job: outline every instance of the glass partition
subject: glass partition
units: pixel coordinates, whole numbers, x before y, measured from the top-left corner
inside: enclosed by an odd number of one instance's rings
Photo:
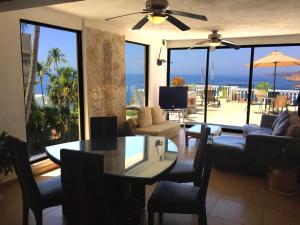
[[[170,51],[170,86],[188,86],[188,108],[185,117],[185,123],[204,122],[204,94],[206,71],[206,63],[207,49],[193,49],[189,50],[185,49],[178,49]],[[173,116],[178,116],[178,114],[174,114]]]
[[[249,80],[249,67],[245,66],[250,63],[251,48],[241,48],[237,50],[229,48],[218,48],[210,52],[209,74],[207,96],[207,123],[230,125],[237,126],[241,126],[246,123],[247,113],[248,86]]]

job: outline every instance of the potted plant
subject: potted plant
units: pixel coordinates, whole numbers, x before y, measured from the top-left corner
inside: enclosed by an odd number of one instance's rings
[[[7,138],[7,134],[6,132],[2,132],[0,135],[0,187],[4,179],[8,174],[8,173],[13,171],[13,167],[9,150],[8,150],[6,142]],[[1,198],[1,190],[0,192],[0,200]]]
[[[175,86],[184,86],[185,85],[185,81],[183,77],[178,76],[174,76],[172,80],[172,85]]]
[[[273,149],[269,152],[269,156],[266,162],[268,163],[270,170],[270,175],[268,181],[269,189],[274,192],[281,194],[288,195],[293,195],[297,193],[298,186],[297,182],[298,172],[298,168],[300,164],[300,143],[288,143],[283,147],[279,149]]]
[[[255,94],[257,98],[261,98],[265,97],[268,91],[271,87],[271,85],[267,82],[259,82],[255,87]]]

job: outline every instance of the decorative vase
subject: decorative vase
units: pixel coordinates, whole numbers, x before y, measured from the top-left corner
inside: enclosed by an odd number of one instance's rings
[[[276,193],[284,195],[295,195],[297,192],[298,187],[297,180],[297,168],[294,168],[286,170],[273,169],[271,173],[268,181],[269,187],[270,190]]]

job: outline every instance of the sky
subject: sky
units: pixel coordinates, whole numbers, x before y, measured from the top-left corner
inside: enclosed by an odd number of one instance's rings
[[[213,52],[210,53],[210,71],[221,76],[234,75],[239,76],[243,74],[248,75],[249,73],[249,68],[245,66],[245,65],[250,63],[251,48],[241,48],[240,50],[228,49],[217,49]],[[201,71],[206,69],[206,59],[207,49],[197,49],[187,50],[171,50],[171,61],[173,62],[171,65],[171,74],[181,75],[197,75],[201,74]],[[260,59],[268,54],[272,51],[277,50],[287,55],[300,59],[300,46],[286,46],[284,47],[263,47],[255,48],[254,60]],[[254,75],[268,75],[273,72],[274,68],[255,68],[254,71]],[[289,71],[295,71],[300,70],[300,67],[296,66],[291,67],[282,67],[278,68],[278,72]]]
[[[126,69],[126,74],[133,74],[144,75],[145,65],[145,46],[137,44],[126,42],[125,47],[125,53],[126,55],[125,59]]]
[[[77,69],[77,54],[76,33],[74,32],[50,28],[41,26],[40,31],[39,48],[38,57],[38,61],[47,61],[48,51],[53,48],[57,48],[61,49],[62,53],[64,53],[67,61],[67,65],[68,65],[76,69]],[[25,28],[25,33],[30,33],[33,38],[34,26],[30,24]]]

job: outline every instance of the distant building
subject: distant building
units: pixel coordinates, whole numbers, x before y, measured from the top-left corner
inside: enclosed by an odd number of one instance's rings
[[[26,89],[28,82],[30,70],[31,56],[32,49],[31,40],[31,34],[27,33],[22,33],[21,35],[22,53],[23,74],[24,84],[24,86]]]

